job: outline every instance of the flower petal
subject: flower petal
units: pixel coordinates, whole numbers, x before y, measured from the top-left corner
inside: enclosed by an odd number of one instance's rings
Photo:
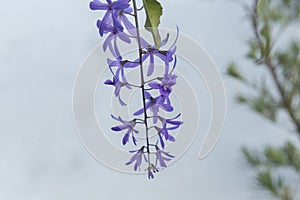
[[[140,167],[142,160],[142,154],[140,153],[141,154],[137,157],[135,167],[134,165],[134,170],[137,171],[137,168]]]
[[[172,106],[168,104],[161,104],[162,107],[165,111],[170,112],[174,110]]]
[[[144,62],[149,56],[149,54],[146,54],[142,56],[142,61]]]
[[[161,155],[160,151],[156,153],[157,159],[159,162],[161,167],[167,167],[167,166],[162,156]]]
[[[124,145],[128,142],[129,138],[129,133],[126,133],[123,138],[122,143]]]
[[[146,99],[150,99],[151,97],[150,93],[146,91],[145,92],[145,97]]]
[[[143,108],[141,109],[140,109],[133,114],[133,115],[137,116],[142,114],[143,112],[144,114],[144,108]]]
[[[136,137],[135,139],[133,132],[132,134],[132,138],[134,145],[137,145],[137,142]]]
[[[170,120],[166,122],[169,124],[176,125],[180,125],[184,123],[181,121],[172,121]]]
[[[111,117],[115,120],[119,121],[119,119],[113,115],[111,113]]]
[[[134,154],[131,158],[125,165],[129,165],[135,161],[136,161],[137,157],[138,158],[140,150],[138,150],[136,154]]]
[[[112,81],[108,79],[109,80],[107,80],[103,83],[109,85],[113,85],[116,84]]]
[[[114,39],[115,36],[111,33],[106,39],[103,44],[103,50],[106,51],[108,46],[111,45],[111,40]]]
[[[154,70],[154,58],[153,54],[150,54],[150,60],[148,69],[147,76],[151,76]]]
[[[119,49],[117,45],[117,41],[115,36],[114,41],[114,48],[115,56],[116,54],[117,58],[120,58],[121,57]]]
[[[100,0],[95,0],[91,2],[90,2],[89,6],[91,10],[106,10],[108,9],[108,5],[99,1]]]
[[[118,99],[121,106],[126,106],[127,105],[120,97],[120,95]]]
[[[167,43],[169,39],[169,33],[167,33],[167,35],[165,39],[161,41],[161,47],[165,46]]]
[[[116,12],[112,14],[113,23],[114,27],[116,27],[118,30],[123,31],[123,27],[115,15]]]
[[[174,126],[167,128],[167,130],[174,130],[179,128],[180,126],[181,125],[178,125]]]
[[[113,9],[118,10],[125,9],[129,7],[129,5],[128,0],[120,0],[113,2]]]
[[[119,32],[121,33],[118,33],[118,37],[123,41],[127,43],[131,43],[131,41],[128,35],[123,32]]]
[[[154,175],[153,174],[149,169],[148,174],[148,179],[154,179]]]
[[[156,82],[151,82],[148,84],[151,88],[156,89],[160,89],[162,87],[161,84],[160,84]]]
[[[140,65],[139,64],[138,62],[131,62],[129,61],[127,62],[126,63],[123,67],[126,68],[134,68]]]
[[[158,133],[161,145],[161,146],[163,150],[165,145],[163,139],[160,133]]]
[[[167,152],[160,150],[161,153],[171,158],[175,158],[176,157],[172,155]]]
[[[136,30],[135,26],[131,23],[125,15],[123,15],[120,17],[120,21],[121,20],[128,31],[132,36],[136,36]]]
[[[167,140],[174,142],[175,142],[175,138],[171,135],[168,134],[168,139]]]
[[[119,126],[115,126],[111,128],[113,131],[121,131],[128,128],[129,127],[125,125],[121,125]]]

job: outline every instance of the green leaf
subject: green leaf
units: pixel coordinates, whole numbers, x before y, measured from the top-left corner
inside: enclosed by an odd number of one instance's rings
[[[158,29],[158,27],[160,23],[160,18],[162,14],[162,10],[163,10],[161,5],[158,1],[154,0],[143,0],[144,7],[146,12],[146,21],[144,27],[145,25],[146,30],[150,31],[151,32],[157,49],[161,48],[160,47],[161,39]]]
[[[268,23],[267,23],[262,27],[261,32],[261,34],[265,41],[265,43],[264,52],[263,52],[265,56],[269,56],[268,55],[270,51],[271,45],[270,27]]]

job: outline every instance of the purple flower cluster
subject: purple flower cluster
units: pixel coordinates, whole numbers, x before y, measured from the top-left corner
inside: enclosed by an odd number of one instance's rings
[[[114,1],[108,0],[104,3],[98,0],[93,0],[90,4],[91,10],[101,10],[105,11],[103,18],[97,21],[97,26],[101,37],[107,35],[103,44],[104,51],[109,50],[114,58],[107,58],[107,63],[112,75],[112,79],[107,80],[103,83],[114,87],[114,93],[121,106],[127,106],[121,97],[121,91],[125,89],[131,89],[135,87],[142,90],[143,107],[135,112],[130,120],[126,120],[119,116],[110,115],[118,124],[110,129],[116,132],[121,132],[123,136],[122,143],[124,145],[131,143],[136,146],[141,142],[145,143],[136,150],[130,151],[133,155],[126,165],[134,164],[134,170],[137,171],[143,166],[143,161],[146,163],[145,170],[148,174],[148,179],[153,179],[156,172],[161,168],[167,167],[167,161],[170,161],[174,156],[164,150],[167,142],[174,142],[175,138],[170,132],[178,128],[184,123],[179,120],[180,114],[173,118],[165,118],[160,115],[161,111],[171,113],[174,109],[171,103],[170,97],[176,82],[177,76],[173,73],[177,63],[176,54],[176,42],[179,35],[169,49],[162,49],[168,44],[169,34],[165,39],[160,42],[161,46],[159,48],[149,43],[140,36],[139,31],[133,24],[137,24],[137,12],[135,0],[132,0],[133,9],[127,0],[118,0]],[[131,61],[123,58],[118,48],[117,39],[126,43],[131,43],[132,38],[136,41],[141,48],[139,56],[136,60]],[[132,70],[135,68],[139,68],[141,72],[141,85],[134,85],[128,82],[126,75],[126,70]],[[164,62],[164,74],[160,77],[151,77],[156,69],[156,62]],[[137,140],[136,136],[139,132],[137,126],[139,125],[144,126],[146,143],[144,140]],[[149,134],[150,129],[155,130],[157,138],[156,142],[150,141]],[[146,78],[142,72],[146,63],[148,63],[147,73]],[[132,23],[128,17],[133,17],[136,23]],[[148,77],[149,81],[145,81]],[[143,116],[139,118],[136,117]]]

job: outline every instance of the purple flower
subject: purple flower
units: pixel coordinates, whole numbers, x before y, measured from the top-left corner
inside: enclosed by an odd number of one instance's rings
[[[143,62],[149,57],[150,57],[149,65],[147,73],[148,76],[151,76],[154,70],[154,56],[155,56],[161,59],[165,64],[165,74],[168,74],[169,72],[169,63],[173,61],[173,57],[176,51],[176,47],[175,45],[177,41],[179,36],[179,31],[177,26],[177,35],[175,40],[172,46],[167,50],[160,50],[154,45],[152,46],[146,42],[147,41],[142,40],[142,45],[144,48],[145,49],[144,54],[142,58]],[[168,42],[169,37],[169,33],[165,39],[161,41],[161,47],[165,46]]]
[[[169,72],[169,64],[172,60],[173,62],[173,56],[174,58],[174,66],[176,65],[177,59],[175,55],[176,50],[176,46],[174,46],[174,47],[167,51],[161,51],[162,54],[165,55],[166,59],[164,60],[165,62],[165,74],[166,76]],[[174,67],[173,68],[174,70]]]
[[[160,81],[160,83],[156,82],[150,82],[148,85],[153,89],[159,89],[161,95],[165,97],[168,97],[172,91],[172,85],[173,87],[176,83],[176,80],[177,76],[171,73],[166,75],[162,78],[158,78]]]
[[[136,36],[136,29],[134,25],[130,22],[126,16],[126,14],[131,14],[133,10],[133,9],[129,7],[129,8],[122,10],[118,13],[117,18],[126,28],[128,31],[132,36]]]
[[[147,163],[147,160],[144,154],[144,153],[144,150],[145,146],[144,146],[138,150],[130,151],[130,153],[135,153],[131,158],[125,165],[129,165],[133,163],[134,162],[135,162],[134,169],[136,172],[137,170],[140,166],[142,162],[142,159],[143,155],[144,155],[144,159],[145,159]]]
[[[176,49],[171,51],[164,51],[158,50],[154,47],[146,47],[145,50],[144,54],[142,58],[143,62],[146,61],[147,58],[150,57],[149,65],[147,73],[147,76],[151,76],[154,70],[154,56],[158,57],[159,58],[164,62],[166,66],[169,66],[169,64],[173,59],[173,54],[174,54]]]
[[[171,127],[167,128],[167,127],[165,124],[162,128],[156,127],[155,127],[158,132],[157,133],[159,137],[161,146],[164,149],[165,146],[163,138],[164,137],[166,141],[169,141],[174,142],[175,140],[175,138],[171,135],[170,135],[168,131],[171,130],[177,129],[179,127]]]
[[[138,133],[138,131],[134,129],[135,125],[136,125],[136,121],[135,120],[127,121],[124,120],[120,117],[118,117],[118,118],[112,115],[111,115],[113,119],[114,119],[122,123],[121,125],[115,126],[111,128],[114,131],[120,131],[127,130],[127,131],[123,137],[123,138],[122,142],[124,146],[129,140],[129,137],[131,133],[133,143],[136,145],[136,140],[134,136],[135,133]]]
[[[156,146],[156,154],[155,152],[156,158],[156,167],[158,162],[162,168],[163,168],[167,167],[166,162],[166,161],[170,161],[171,159],[175,157],[175,156],[172,155],[167,152],[164,151],[158,148],[160,147]]]
[[[128,35],[123,32],[116,27],[109,24],[106,24],[105,21],[98,20],[97,22],[97,26],[98,26],[100,34],[101,34],[101,28],[104,33],[110,33],[103,43],[103,49],[105,52],[108,46],[112,52],[117,52],[117,54],[120,54],[117,45],[117,38],[118,38],[127,43],[130,43],[131,41]],[[112,45],[112,40],[115,43],[113,44]]]
[[[140,65],[139,64],[138,62],[133,62],[126,60],[122,60],[122,57],[120,56],[115,60],[107,59],[107,63],[109,64],[110,69],[114,67],[117,67],[116,72],[116,76],[120,78],[125,82],[127,82],[124,71],[125,68],[134,68]]]
[[[160,108],[168,112],[169,112],[173,111],[173,107],[170,104],[164,103],[164,98],[161,96],[157,96],[159,97],[154,98],[149,94],[151,93],[145,92],[145,99],[149,101],[146,104],[146,110],[149,109],[153,114],[153,123],[156,123],[158,118],[157,117],[158,113]],[[135,116],[142,114],[144,112],[144,108],[142,108],[134,113]]]
[[[107,25],[112,25],[118,29],[122,31],[123,29],[122,25],[121,24],[118,20],[116,16],[120,11],[125,9],[129,7],[129,4],[127,0],[118,0],[113,2],[110,0],[106,0],[107,2],[108,3],[103,3],[98,0],[93,0],[95,1],[90,2],[90,9],[95,10],[106,10],[106,12],[104,16],[101,21],[105,22],[99,25],[101,26],[98,26],[100,35],[103,36],[104,32],[105,34],[105,30],[104,26]]]
[[[147,169],[148,175],[148,179],[154,179],[154,174],[153,173],[159,172],[158,168],[152,164],[151,163]]]
[[[127,86],[128,86],[128,83],[126,82],[121,82],[117,76],[115,76],[114,75],[113,80],[109,80],[109,79],[104,82],[104,84],[111,85],[115,87],[114,93],[115,95],[118,99],[121,105],[123,106],[127,105],[122,100],[120,97],[120,91],[122,87]]]
[[[175,120],[178,119],[181,115],[181,114],[180,112],[177,116],[172,118],[166,119],[162,117],[159,117],[159,118],[163,125],[167,124],[176,125],[174,126],[179,126],[183,124],[183,122],[181,121]]]
[[[161,146],[164,150],[165,145],[164,141],[165,138],[165,141],[169,141],[174,142],[175,140],[175,138],[171,135],[169,133],[170,130],[174,130],[178,128],[184,122],[175,120],[176,119],[182,114],[180,114],[175,117],[170,119],[166,119],[162,117],[158,117],[162,123],[162,128],[156,127],[155,128],[157,131],[158,136],[159,136]],[[169,125],[174,125],[170,127],[166,127]],[[163,138],[164,136],[164,139]]]

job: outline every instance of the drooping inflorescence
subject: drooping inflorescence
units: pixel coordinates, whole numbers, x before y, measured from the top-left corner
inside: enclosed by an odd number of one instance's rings
[[[164,40],[160,40],[155,31],[152,32],[155,44],[151,44],[141,37],[139,28],[137,12],[142,9],[137,9],[136,0],[118,0],[114,1],[108,0],[104,3],[98,0],[93,0],[90,4],[91,10],[101,10],[105,11],[103,18],[97,21],[97,26],[101,37],[106,36],[103,46],[104,51],[109,50],[114,58],[107,58],[108,67],[113,77],[105,81],[105,84],[110,85],[114,87],[114,94],[122,106],[128,106],[121,97],[121,91],[135,87],[141,90],[142,96],[143,107],[133,113],[132,119],[124,119],[120,116],[110,115],[114,120],[118,122],[118,125],[111,128],[113,131],[122,133],[122,144],[125,145],[131,142],[135,145],[137,150],[130,151],[133,155],[125,165],[133,164],[135,172],[140,169],[144,160],[145,170],[148,174],[148,179],[154,179],[154,174],[161,168],[167,167],[166,162],[171,160],[174,156],[164,150],[167,142],[175,142],[175,138],[170,132],[178,128],[184,123],[179,120],[180,114],[172,118],[165,118],[160,115],[161,111],[172,113],[174,110],[170,97],[176,82],[177,77],[174,72],[177,62],[176,53],[176,43],[178,36],[173,44],[167,49],[162,48],[168,44],[169,38],[169,34]],[[123,57],[118,47],[119,41],[127,43],[136,42],[138,47],[139,55],[135,60],[128,60]],[[140,85],[135,85],[130,83],[126,76],[126,71],[135,69],[140,68]],[[152,77],[154,71],[160,66],[156,65],[157,61],[163,62],[164,66],[164,73],[158,77]],[[138,123],[142,125],[145,133],[145,140],[140,141],[135,137],[139,132],[137,128]],[[155,131],[156,140],[148,138],[150,129]],[[156,0],[152,0],[152,3],[159,4]],[[145,0],[143,8],[147,7]],[[148,16],[150,12],[149,10],[145,12]],[[157,27],[150,29],[146,27],[149,30],[157,29]],[[146,63],[148,65],[145,71]],[[130,16],[133,20],[129,20]]]

